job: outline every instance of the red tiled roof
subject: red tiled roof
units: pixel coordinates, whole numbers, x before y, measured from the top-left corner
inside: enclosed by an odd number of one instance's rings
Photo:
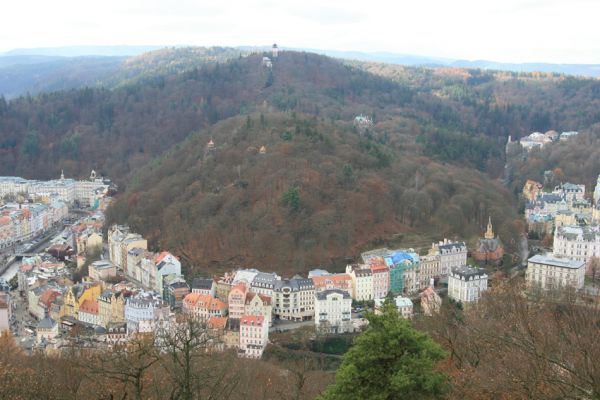
[[[40,296],[39,301],[41,303],[48,307],[56,300],[56,298],[60,296],[59,292],[53,289],[48,289]]]
[[[261,325],[264,321],[264,316],[249,315],[245,315],[240,318],[240,324],[243,325],[252,325],[257,326]]]
[[[255,296],[259,296],[263,303],[267,305],[271,305],[272,301],[271,297],[261,294],[250,292],[249,291],[246,295],[245,304],[249,304],[254,298]]]
[[[209,328],[213,329],[217,329],[224,330],[226,326],[228,318],[224,317],[213,316],[209,318],[207,323]]]
[[[86,299],[81,305],[79,308],[80,313],[81,311],[86,312],[92,314],[98,314],[98,303],[96,300]]]

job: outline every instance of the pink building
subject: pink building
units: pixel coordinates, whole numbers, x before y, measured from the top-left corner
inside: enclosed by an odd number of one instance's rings
[[[240,318],[240,356],[251,358],[261,358],[263,352],[268,342],[268,337],[269,327],[263,316],[245,315]]]
[[[229,317],[239,319],[244,315],[246,297],[248,290],[245,284],[241,283],[233,287],[229,293],[228,298],[229,313]]]
[[[388,267],[383,262],[375,262],[375,261],[369,265],[372,273],[374,295],[374,299],[380,299],[386,297],[390,290],[390,272]]]

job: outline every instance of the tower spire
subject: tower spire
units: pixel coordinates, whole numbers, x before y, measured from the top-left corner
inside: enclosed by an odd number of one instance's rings
[[[65,171],[61,169],[61,175],[60,179],[63,180],[65,179],[64,172]]]
[[[489,220],[487,225],[487,229],[485,235],[484,234],[485,239],[493,239],[494,237],[493,227],[492,224],[491,220],[491,216],[489,216]]]

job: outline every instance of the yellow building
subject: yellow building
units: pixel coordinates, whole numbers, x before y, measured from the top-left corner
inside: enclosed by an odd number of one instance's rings
[[[95,301],[100,296],[102,288],[100,284],[96,283],[90,283],[86,282],[72,286],[64,295],[63,304],[64,309],[62,312],[62,316],[69,316],[77,319],[80,305],[86,300]]]
[[[124,313],[125,301],[122,292],[114,292],[110,290],[106,290],[98,297],[99,315],[100,325],[108,329],[108,324],[115,323],[125,322]]]

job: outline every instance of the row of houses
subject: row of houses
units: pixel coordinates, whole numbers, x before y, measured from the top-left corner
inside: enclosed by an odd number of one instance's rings
[[[19,177],[0,177],[0,197],[13,196],[21,196],[25,198],[48,198],[55,195],[62,201],[69,205],[76,203],[86,207],[95,207],[97,204],[107,193],[112,184],[110,180],[96,176],[96,172],[92,171],[88,180],[80,180],[66,179],[62,172],[60,179],[51,180],[47,181],[29,180]]]
[[[40,235],[49,229],[56,223],[67,217],[68,213],[68,208],[66,204],[57,198],[53,198],[48,204],[38,203],[7,203],[0,207],[0,248],[6,248],[14,244],[27,241]]]

